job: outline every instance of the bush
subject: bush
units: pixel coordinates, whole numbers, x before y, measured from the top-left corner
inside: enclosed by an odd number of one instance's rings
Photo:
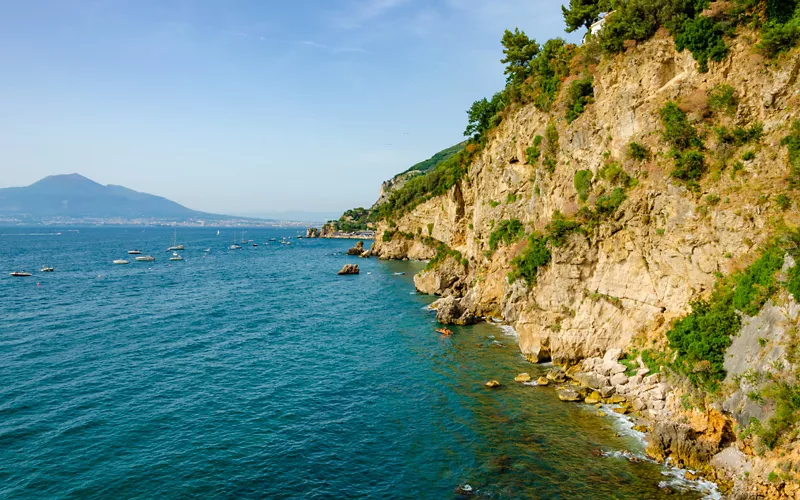
[[[760,122],[756,122],[748,128],[738,127],[738,126],[731,130],[724,126],[715,127],[714,131],[717,137],[717,141],[721,144],[726,144],[739,147],[751,142],[757,142],[763,137],[763,126]]]
[[[790,198],[786,195],[782,193],[777,196],[775,200],[780,209],[784,211],[788,210],[791,206],[791,202]]]
[[[632,182],[632,178],[624,171],[618,162],[612,162],[603,166],[598,172],[599,177],[614,185],[618,185],[626,187],[630,186]]]
[[[524,233],[524,228],[521,222],[515,219],[501,221],[490,235],[489,246],[491,251],[494,252],[501,243],[508,245],[520,239]]]
[[[774,411],[766,425],[756,425],[755,433],[760,437],[763,444],[772,450],[783,435],[794,428],[800,419],[800,384],[795,381],[773,379],[771,384],[764,391],[764,396],[774,401]],[[769,476],[769,481],[776,481],[777,475],[772,471]]]
[[[800,187],[800,120],[796,120],[792,126],[790,134],[785,137],[781,142],[782,145],[787,146],[790,166],[789,181],[790,188],[795,188]]]
[[[720,198],[718,195],[714,194],[710,194],[706,196],[706,202],[710,205],[715,205],[719,204]]]
[[[474,102],[467,112],[468,116],[468,125],[463,135],[477,142],[481,143],[486,140],[486,132],[495,127],[502,121],[502,113],[507,103],[506,97],[504,92],[497,92],[490,101],[485,98]]]
[[[719,63],[728,55],[728,49],[723,38],[724,30],[717,22],[708,17],[699,16],[692,19],[686,20],[680,30],[675,37],[676,49],[680,51],[687,49],[691,51],[693,56],[698,63],[700,72],[708,72],[708,59]]]
[[[584,112],[585,106],[591,102],[594,95],[593,90],[593,78],[589,76],[585,78],[573,81],[570,86],[567,99],[567,108],[566,117],[568,122],[571,123],[576,119]]]
[[[600,216],[608,216],[615,212],[627,197],[624,191],[621,187],[616,187],[609,193],[598,198],[595,204],[595,212]]]
[[[732,86],[725,84],[718,84],[708,91],[708,106],[712,111],[721,113],[732,114],[736,111],[737,103],[736,104],[735,90]]]
[[[580,170],[575,173],[574,180],[574,186],[578,194],[580,201],[585,202],[588,198],[590,190],[591,192],[593,173],[589,170]]]
[[[551,260],[551,253],[547,246],[547,242],[546,238],[536,233],[532,233],[528,239],[528,245],[522,253],[513,259],[511,263],[513,270],[509,275],[509,281],[512,283],[518,279],[523,278],[528,286],[532,286],[536,284],[537,275],[540,268],[546,266]]]
[[[762,29],[760,42],[757,47],[766,57],[773,58],[784,52],[793,48],[800,40],[800,21],[794,20],[784,24],[773,22],[769,23]]]
[[[645,161],[650,159],[651,153],[647,147],[637,142],[633,141],[628,144],[628,153],[629,157],[635,160],[640,161]]]
[[[533,140],[532,145],[525,150],[526,158],[527,161],[530,165],[534,165],[539,159],[541,155],[541,151],[540,147],[543,139],[541,135],[536,135]]]
[[[694,127],[689,122],[685,114],[674,101],[670,101],[661,109],[660,114],[664,128],[663,139],[677,148],[681,150],[692,148],[698,148],[702,146],[701,142]]]
[[[560,247],[565,243],[568,236],[573,233],[582,231],[581,224],[577,221],[565,218],[561,212],[557,211],[554,213],[550,223],[546,227],[548,239],[554,247]]]
[[[695,183],[701,179],[706,170],[705,159],[704,154],[700,151],[692,149],[687,151],[682,151],[673,150],[672,154],[675,161],[675,165],[671,173],[671,176],[680,180]]]

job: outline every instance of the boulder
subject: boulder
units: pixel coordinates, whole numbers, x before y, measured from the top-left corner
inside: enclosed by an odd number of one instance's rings
[[[362,241],[358,241],[355,246],[351,248],[347,251],[347,255],[351,255],[360,256],[364,251],[364,242]]]
[[[594,389],[599,389],[605,387],[609,385],[609,380],[607,377],[591,372],[586,373],[579,373],[575,375],[575,379],[578,381],[584,386]]]
[[[547,377],[543,376],[540,376],[537,380],[537,385],[542,386],[547,386],[549,385],[549,381]]]
[[[633,405],[633,409],[636,411],[640,411],[644,409],[645,409],[646,405],[645,404],[641,399],[638,398],[634,400]]]
[[[612,385],[617,386],[626,384],[628,381],[628,377],[623,373],[617,373],[611,377],[610,382]]]
[[[608,398],[615,394],[616,390],[617,389],[613,386],[609,386],[601,388],[598,391],[602,397],[607,399]]]
[[[437,300],[431,307],[436,309],[437,313],[437,321],[442,324],[469,325],[477,322],[477,317],[463,306],[462,301],[452,296]]]
[[[630,410],[629,409],[627,406],[620,406],[622,407],[613,408],[613,411],[616,413],[623,415],[628,414]]]
[[[627,400],[625,397],[618,395],[614,395],[609,399],[609,403],[613,404],[617,404],[625,402]]]
[[[501,386],[501,384],[499,381],[495,380],[490,380],[485,383],[486,388],[487,387],[492,388],[496,388]]]
[[[557,383],[562,383],[566,380],[566,376],[562,370],[558,368],[553,368],[548,371],[546,375],[547,379],[548,379]]]
[[[557,391],[558,396],[561,401],[570,402],[576,402],[582,399],[580,394],[576,391],[572,389],[565,388]]]
[[[369,258],[371,255],[371,249],[363,252],[359,255],[359,257],[364,258]]]
[[[603,357],[603,361],[608,361],[617,362],[622,354],[622,349],[616,348],[612,348],[607,351]]]
[[[533,378],[527,373],[521,373],[514,378],[515,382],[519,382],[523,383],[526,382],[530,382]]]
[[[594,391],[586,397],[584,401],[585,403],[590,404],[595,404],[599,403],[601,399],[601,395],[596,391]]]
[[[341,275],[355,275],[360,273],[358,265],[354,264],[345,264],[341,270],[336,274]]]
[[[600,417],[604,417],[608,415],[605,412],[601,410],[596,412],[596,416]]]

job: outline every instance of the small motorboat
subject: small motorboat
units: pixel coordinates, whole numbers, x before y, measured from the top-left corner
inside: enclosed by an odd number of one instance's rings
[[[156,260],[155,258],[149,255],[145,255],[147,256],[140,256],[135,258],[136,261],[141,262],[152,262]]]
[[[52,267],[45,266],[39,271],[42,272],[54,272],[54,268]]]
[[[397,276],[403,275],[407,274],[404,272],[394,272],[396,273],[392,273]]]
[[[129,250],[128,253],[130,255],[140,255],[142,252],[139,250]]]
[[[235,250],[243,248],[239,245],[234,243],[228,248],[231,250]]]
[[[270,238],[269,242],[270,241],[273,242],[278,240],[275,239],[277,238]]]
[[[453,332],[450,330],[446,328],[439,328],[441,329],[437,329],[436,332],[441,334],[445,336],[449,336],[453,335]]]
[[[126,260],[122,259],[116,259],[118,260],[114,260],[113,263],[115,265],[125,265],[130,263]]]
[[[252,243],[253,248],[254,247],[258,247],[258,244],[256,243]]]
[[[30,277],[31,275],[32,274],[27,272],[21,271],[18,271],[10,273],[10,276],[15,277]]]
[[[175,252],[174,251],[172,257],[170,257],[169,261],[182,261],[183,259],[179,253]]]
[[[209,253],[212,251],[210,250],[212,249],[208,248],[204,250],[205,253]]]

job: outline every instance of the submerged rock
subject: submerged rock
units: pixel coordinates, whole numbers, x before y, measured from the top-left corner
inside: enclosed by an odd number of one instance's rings
[[[336,274],[341,275],[355,275],[361,273],[357,264],[345,264],[341,270]]]
[[[543,376],[540,376],[537,380],[537,385],[542,386],[548,386],[550,381],[549,381],[547,377]]]
[[[487,387],[492,388],[496,388],[501,386],[501,384],[499,381],[495,380],[490,380],[485,383],[486,388]]]
[[[587,396],[586,397],[584,401],[585,403],[590,404],[595,404],[600,402],[601,398],[600,394],[597,391],[593,391],[592,393]]]

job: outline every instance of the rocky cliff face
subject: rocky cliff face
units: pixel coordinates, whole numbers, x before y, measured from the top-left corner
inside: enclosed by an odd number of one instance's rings
[[[673,41],[663,35],[614,58],[602,60],[594,75],[594,102],[571,125],[565,121],[563,103],[547,114],[530,105],[517,109],[501,123],[464,178],[445,195],[435,197],[394,220],[391,232],[432,237],[461,253],[468,265],[455,265],[452,258],[414,278],[420,291],[454,297],[460,307],[476,315],[498,317],[513,325],[519,335],[520,350],[534,363],[550,359],[566,365],[630,346],[663,346],[670,322],[688,312],[691,302],[709,294],[719,274],[727,274],[748,264],[757,248],[772,234],[780,220],[797,225],[797,211],[782,211],[774,200],[787,190],[788,161],[780,143],[793,120],[800,118],[798,74],[800,58],[795,52],[776,64],[763,62],[746,36],[738,36],[727,59],[701,74],[689,52],[676,53]],[[490,250],[489,236],[500,221],[518,218],[529,232],[543,230],[557,210],[569,217],[582,207],[574,183],[576,171],[590,170],[596,180],[588,204],[605,188],[597,173],[612,159],[638,181],[614,215],[586,234],[572,233],[563,246],[552,248],[552,262],[539,272],[535,287],[507,280],[511,261],[526,246],[524,241]],[[695,191],[669,177],[674,163],[662,138],[661,108],[668,101],[677,101],[692,121],[706,131],[707,161],[710,170]],[[675,400],[671,406],[684,427],[668,426],[656,433],[662,455],[678,454],[686,442],[702,443],[684,454],[707,460],[730,440],[721,413],[692,418]],[[759,144],[734,150],[716,140],[710,131],[707,92],[717,84],[734,86],[739,103],[734,114],[715,117],[716,122],[730,127],[762,122],[764,134]],[[371,253],[382,258],[430,259],[437,253],[428,238],[381,238],[390,228],[382,222]],[[555,124],[559,137],[554,171],[525,162],[525,150],[537,135],[544,135],[547,124]],[[736,377],[740,364],[761,356],[766,364],[782,355],[778,352],[765,354],[751,334],[735,340],[728,372]],[[750,320],[744,330],[757,324],[784,331],[797,320],[797,305],[784,305],[778,312],[770,302],[762,317]],[[741,393],[730,398],[720,410],[746,419],[748,415]],[[654,153],[648,161],[634,161],[625,151],[632,140],[645,145]],[[730,166],[749,149],[756,153],[741,160],[739,172]]]

